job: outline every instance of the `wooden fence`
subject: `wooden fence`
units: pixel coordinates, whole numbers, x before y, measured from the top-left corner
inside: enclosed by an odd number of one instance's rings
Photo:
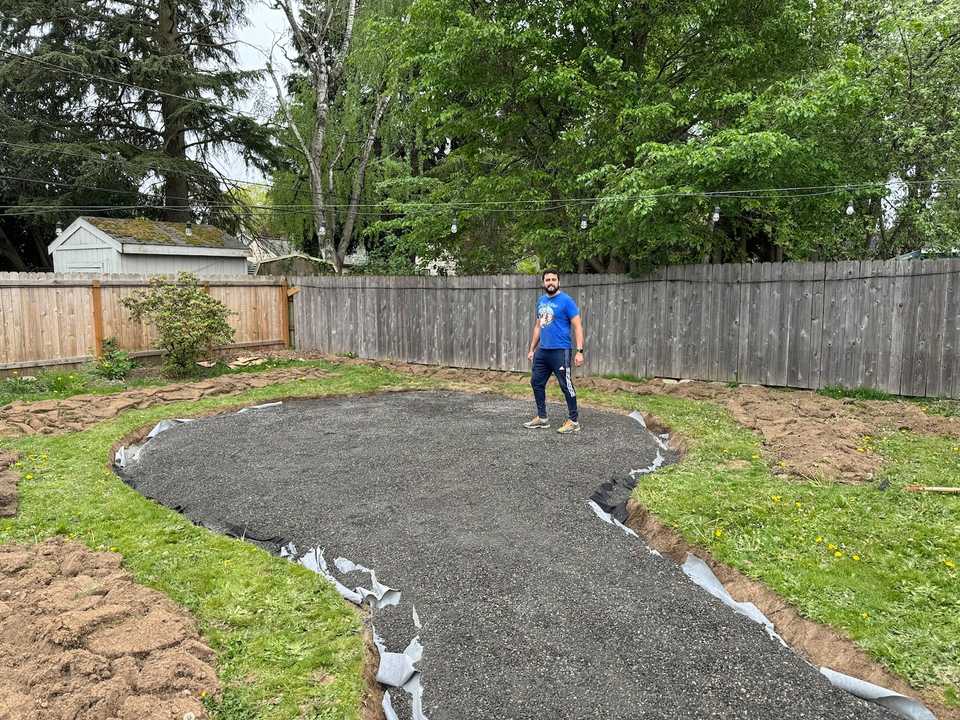
[[[148,286],[148,277],[140,275],[108,275],[69,273],[0,273],[0,370],[80,363],[92,359],[103,338],[115,337],[120,347],[137,355],[155,354],[155,333],[145,323],[132,321],[120,299]],[[202,277],[202,282],[212,296],[224,302],[234,313],[229,319],[236,332],[233,347],[285,346],[289,343],[286,280],[280,277],[235,276]]]
[[[867,387],[910,396],[960,397],[960,259],[868,262],[703,265],[667,267],[644,277],[581,275],[563,275],[563,286],[580,305],[586,332],[586,373],[612,373],[813,388],[829,386]],[[362,357],[474,368],[527,370],[526,350],[533,322],[540,279],[527,276],[457,277],[356,277],[290,278],[301,290],[294,303],[297,348],[341,353],[352,352]]]

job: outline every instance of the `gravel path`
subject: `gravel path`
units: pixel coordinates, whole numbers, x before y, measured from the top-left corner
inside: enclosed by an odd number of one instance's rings
[[[421,664],[425,711],[431,720],[577,718],[634,719],[643,718],[880,718],[888,714],[831,687],[814,669],[691,583],[672,562],[650,554],[640,541],[599,520],[585,502],[597,486],[651,463],[657,450],[651,437],[626,415],[587,410],[582,433],[570,437],[518,427],[531,413],[531,403],[450,392],[422,392],[285,403],[281,408],[214,417],[169,430],[150,443],[127,477],[140,491],[212,527],[242,530],[256,538],[292,541],[300,548],[323,547],[330,562],[339,555],[375,569],[381,581],[404,592],[401,606],[378,612],[374,623],[391,651],[401,652],[417,631],[425,648]],[[408,711],[405,694],[395,690],[392,694],[401,717]],[[423,628],[413,628],[409,604],[414,603]]]

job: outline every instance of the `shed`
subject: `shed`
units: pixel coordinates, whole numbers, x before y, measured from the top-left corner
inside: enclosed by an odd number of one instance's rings
[[[182,271],[202,275],[247,274],[246,248],[236,239],[222,230],[211,225],[192,225],[143,219],[123,219],[92,217],[78,217],[48,246],[48,252],[53,255],[54,272],[127,273],[142,274],[174,274]]]

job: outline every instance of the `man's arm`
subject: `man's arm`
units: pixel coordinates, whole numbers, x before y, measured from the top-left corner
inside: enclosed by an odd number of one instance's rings
[[[575,366],[580,366],[583,362],[583,354],[578,351],[584,347],[584,335],[581,317],[579,314],[571,319],[571,324],[574,331],[576,353],[574,359]]]
[[[532,361],[533,359],[534,353],[538,344],[540,336],[540,326],[539,319],[536,319],[534,325],[532,335],[528,351],[528,360]]]

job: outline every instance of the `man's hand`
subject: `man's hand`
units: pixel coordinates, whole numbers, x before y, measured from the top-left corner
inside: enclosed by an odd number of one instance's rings
[[[574,363],[576,367],[580,367],[584,361],[584,357],[582,353],[578,352],[574,356]]]
[[[532,363],[534,356],[534,351],[532,350],[530,350],[527,355],[528,361],[531,361]]]

